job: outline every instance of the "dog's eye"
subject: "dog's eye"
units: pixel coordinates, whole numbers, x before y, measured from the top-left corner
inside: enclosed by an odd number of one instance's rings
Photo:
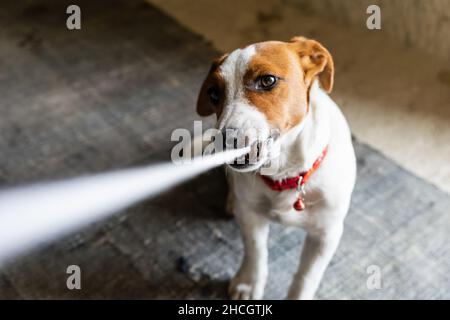
[[[264,90],[268,90],[272,88],[276,85],[277,81],[277,77],[276,77],[272,75],[263,75],[257,79],[257,88],[260,89]]]
[[[212,86],[207,90],[207,94],[209,97],[211,102],[215,105],[216,105],[219,103],[220,99],[220,94],[219,90],[217,86]]]

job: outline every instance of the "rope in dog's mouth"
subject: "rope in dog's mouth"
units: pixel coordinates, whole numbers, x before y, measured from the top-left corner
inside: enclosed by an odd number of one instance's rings
[[[249,152],[250,147],[235,149],[195,158],[188,164],[163,163],[145,167],[128,169],[56,182],[41,183],[0,192],[0,264],[13,257],[35,247],[49,242],[89,224],[99,220],[143,200],[156,195],[180,183],[206,171],[225,163],[229,163]]]

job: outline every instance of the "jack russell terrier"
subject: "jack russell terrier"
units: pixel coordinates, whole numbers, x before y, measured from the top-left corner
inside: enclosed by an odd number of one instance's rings
[[[302,37],[295,37],[288,42],[271,41],[254,44],[222,56],[214,61],[200,91],[197,104],[197,111],[202,117],[216,113],[217,119],[216,129],[240,132],[255,129],[259,135],[245,135],[244,146],[251,147],[252,160],[247,154],[241,163],[234,162],[228,165],[231,169],[228,174],[230,189],[227,206],[231,207],[240,228],[244,245],[244,258],[238,271],[230,283],[229,292],[232,299],[262,299],[268,273],[268,255],[267,244],[270,222],[274,221],[288,225],[304,228],[307,232],[298,270],[294,277],[287,296],[288,299],[312,299],[319,286],[322,277],[339,243],[343,230],[343,222],[348,210],[356,176],[356,163],[349,127],[339,108],[327,94],[332,91],[334,72],[333,60],[329,52],[319,42]],[[273,139],[272,146],[261,142]],[[270,153],[277,146],[278,153]],[[279,134],[271,135],[275,129]]]

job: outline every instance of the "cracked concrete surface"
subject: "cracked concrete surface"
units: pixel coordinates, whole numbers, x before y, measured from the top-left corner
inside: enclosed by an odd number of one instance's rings
[[[383,31],[369,31],[364,24],[351,27],[334,24],[329,19],[305,14],[301,7],[282,0],[213,1],[209,0],[147,0],[176,19],[183,25],[203,36],[213,44],[218,51],[225,52],[250,43],[266,40],[286,40],[295,35],[303,35],[317,39],[330,50],[335,59],[336,71],[335,87],[332,96],[342,109],[346,116],[353,132],[360,140],[376,148],[405,168],[450,193],[450,66],[435,56],[405,47],[394,40],[390,40]]]

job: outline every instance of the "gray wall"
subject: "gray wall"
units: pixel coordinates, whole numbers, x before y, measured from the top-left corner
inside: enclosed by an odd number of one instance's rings
[[[335,22],[353,27],[361,26],[364,29],[367,16],[366,9],[370,4],[376,4],[380,6],[382,19],[382,27],[381,31],[394,40],[401,42],[404,46],[414,47],[426,52],[440,57],[448,61],[450,60],[450,0],[287,0],[300,6],[304,11],[331,19]]]

